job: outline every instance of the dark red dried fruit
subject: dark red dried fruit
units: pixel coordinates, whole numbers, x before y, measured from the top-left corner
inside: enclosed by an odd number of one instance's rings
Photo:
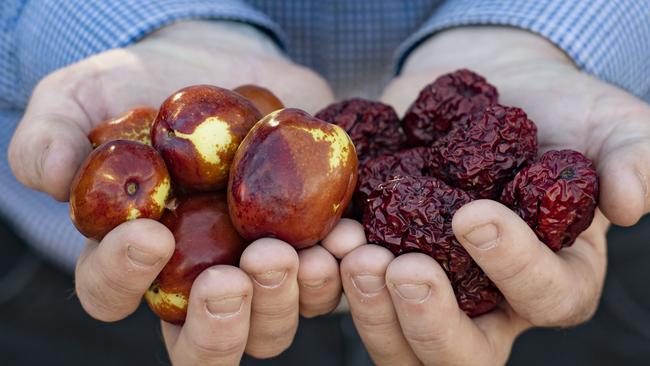
[[[366,200],[368,196],[379,184],[383,183],[396,176],[421,176],[426,175],[429,149],[425,147],[418,147],[400,151],[394,154],[383,155],[370,160],[360,169],[354,199],[354,209],[352,217],[361,220],[364,211],[366,206]]]
[[[429,154],[429,149],[425,147],[418,147],[410,149],[403,150],[394,154],[379,156],[369,161],[360,169],[357,190],[359,197],[364,200],[378,185],[385,182],[395,176],[422,176],[426,175],[428,158]]]
[[[485,78],[467,69],[463,69],[443,75],[422,89],[418,97],[406,112],[402,122],[408,146],[428,146],[440,137],[445,135],[455,126],[463,124],[468,118],[481,114],[485,108],[498,102],[498,93],[496,88],[487,82]]]
[[[462,206],[471,201],[472,197],[462,190],[451,187],[435,177],[420,177],[406,176],[396,178],[379,185],[368,197],[368,205],[362,222],[369,242],[384,246],[396,255],[411,252],[420,252],[430,255],[440,264],[447,274],[454,289],[459,306],[470,316],[477,316],[493,309],[501,298],[499,291],[468,254],[454,236],[451,224],[454,213]]]
[[[579,152],[571,150],[552,150],[542,155],[539,160],[520,171],[511,182],[507,184],[501,196],[500,201],[512,209],[530,225],[541,241],[554,251],[572,245],[579,234],[589,227],[593,219],[598,200],[599,185],[597,173],[592,162]]]
[[[520,108],[495,105],[487,108],[479,119],[471,120],[461,127],[454,128],[451,132],[434,143],[431,148],[429,168],[431,174],[451,185],[462,189],[472,194],[477,198],[498,198],[504,185],[513,178],[517,171],[534,160],[537,154],[537,127]]]
[[[359,98],[354,98],[331,104],[316,114],[315,117],[342,127],[349,135],[355,146],[360,166],[372,158],[397,151],[403,143],[404,138],[400,128],[399,119],[394,109],[390,106],[383,103]]]

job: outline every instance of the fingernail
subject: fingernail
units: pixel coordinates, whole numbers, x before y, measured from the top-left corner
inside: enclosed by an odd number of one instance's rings
[[[487,224],[481,225],[473,228],[470,232],[464,235],[464,238],[472,245],[477,248],[482,249],[488,249],[496,245],[496,243],[499,233],[497,228],[495,224],[489,223]]]
[[[316,280],[306,280],[300,281],[301,286],[311,289],[319,289],[325,287],[328,281],[327,279],[318,279]]]
[[[158,263],[162,259],[160,256],[143,251],[136,247],[132,246],[128,246],[127,251],[127,255],[129,259],[139,265],[144,266],[152,266]]]
[[[243,303],[243,296],[235,296],[231,297],[227,297],[213,300],[206,300],[206,308],[209,313],[213,316],[222,319],[232,317],[240,313]]]
[[[279,286],[283,281],[286,276],[286,271],[267,271],[269,272],[260,273],[253,276],[254,281],[263,287],[270,288],[274,288]]]
[[[407,301],[416,302],[421,302],[427,299],[431,291],[430,285],[426,284],[401,284],[393,286],[397,293],[401,298]]]
[[[384,278],[379,276],[367,274],[363,274],[359,275],[351,276],[351,280],[354,286],[362,295],[367,296],[371,296],[376,294],[380,292],[385,286],[385,282]]]

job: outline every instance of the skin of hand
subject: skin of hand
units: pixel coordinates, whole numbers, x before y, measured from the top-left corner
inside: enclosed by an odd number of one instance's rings
[[[465,27],[441,32],[421,44],[408,59],[402,73],[385,90],[382,100],[393,105],[403,114],[423,86],[444,73],[465,67],[482,74],[499,89],[501,104],[522,107],[538,125],[540,150],[571,148],[583,152],[595,162],[600,178],[599,208],[592,224],[571,247],[554,253],[541,243],[531,229],[511,210],[495,201],[479,200],[462,207],[454,216],[452,226],[457,239],[505,295],[505,301],[493,312],[471,319],[459,309],[449,282],[442,268],[431,258],[423,254],[413,253],[394,258],[388,250],[374,245],[364,245],[347,254],[341,263],[341,278],[355,324],[374,361],[380,365],[500,365],[506,362],[515,338],[530,327],[566,327],[581,323],[593,316],[601,294],[606,270],[606,232],[611,222],[620,225],[632,225],[649,210],[648,180],[650,167],[650,107],[636,97],[580,71],[567,56],[545,39],[522,30],[498,27]]]
[[[269,88],[288,106],[301,108],[312,114],[333,100],[331,90],[325,81],[315,73],[288,60],[268,37],[252,27],[238,23],[192,21],[169,25],[127,48],[111,50],[84,60],[53,73],[42,80],[35,89],[23,118],[13,137],[9,150],[9,161],[15,175],[25,186],[44,192],[61,201],[67,200],[72,176],[92,148],[86,136],[95,124],[140,105],[158,106],[168,95],[185,86],[206,83],[232,88],[242,84],[253,83]],[[216,265],[201,273],[192,287],[186,323],[181,327],[162,322],[163,335],[172,362],[176,365],[238,364],[243,352],[259,358],[275,356],[290,346],[295,334],[299,315],[311,317],[330,312],[339,302],[342,291],[337,258],[366,241],[361,226],[352,220],[342,220],[321,245],[298,251],[285,242],[273,239],[261,239],[254,242],[243,253],[239,267]],[[83,307],[92,316],[103,321],[118,321],[136,310],[145,291],[174,252],[174,238],[166,227],[154,220],[138,219],[117,226],[99,243],[90,240],[78,261],[75,276],[76,292]]]

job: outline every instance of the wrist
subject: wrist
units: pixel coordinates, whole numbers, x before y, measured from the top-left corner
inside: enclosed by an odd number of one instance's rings
[[[541,63],[548,64],[568,65],[575,67],[572,60],[560,49],[543,37],[527,31],[515,28],[498,26],[468,26],[445,30],[434,35],[415,48],[407,59],[402,70],[403,74],[427,72],[433,70],[444,73],[461,68],[469,68],[485,75],[493,74],[502,70],[510,70],[514,67],[519,68],[523,66],[535,67]]]

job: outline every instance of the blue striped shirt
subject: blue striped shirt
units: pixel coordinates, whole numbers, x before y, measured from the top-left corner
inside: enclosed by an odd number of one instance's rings
[[[650,1],[640,0],[460,0],[432,1],[418,0],[298,1],[256,0],[250,1],[228,0],[3,0],[0,4],[0,126],[0,215],[13,226],[20,235],[38,251],[65,269],[72,269],[84,240],[71,225],[66,204],[56,202],[43,194],[23,188],[14,178],[8,166],[6,152],[13,131],[37,82],[52,71],[94,54],[113,48],[126,46],[173,21],[191,19],[226,19],[249,23],[264,30],[296,61],[314,69],[328,79],[340,98],[359,95],[375,97],[413,49],[426,38],[444,29],[466,25],[487,24],[507,25],[529,30],[547,38],[567,53],[581,69],[650,102]]]

